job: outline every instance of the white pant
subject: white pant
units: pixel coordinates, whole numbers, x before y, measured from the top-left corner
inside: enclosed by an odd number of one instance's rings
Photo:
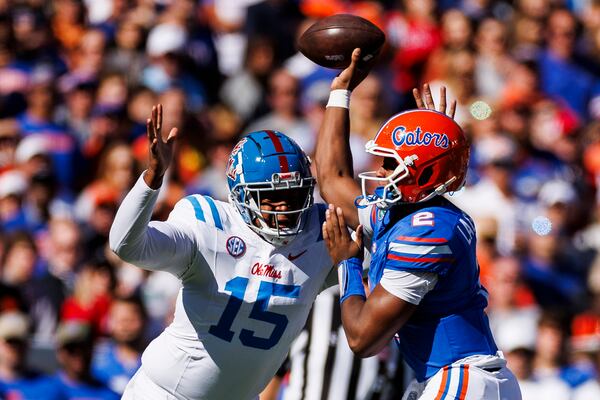
[[[141,368],[140,368],[130,380],[126,388],[122,397],[122,400],[174,400],[177,399],[152,381]]]
[[[159,386],[149,378],[142,368],[140,368],[129,382],[121,399],[122,400],[171,400],[186,399],[182,396],[174,396],[170,394],[165,390]],[[258,400],[258,396],[257,398],[254,400]]]
[[[471,356],[456,362],[439,370],[436,374],[426,381],[420,383],[415,380],[410,384],[403,396],[403,400],[521,400],[521,393],[516,378],[506,366],[506,362],[500,354],[496,356]]]

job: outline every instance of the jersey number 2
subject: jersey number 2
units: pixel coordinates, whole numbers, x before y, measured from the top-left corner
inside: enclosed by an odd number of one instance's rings
[[[271,296],[275,296],[293,298],[299,298],[300,286],[279,284],[265,281],[261,281],[256,301],[249,315],[249,318],[265,322],[274,325],[271,335],[267,338],[255,336],[255,332],[247,329],[241,329],[239,337],[243,345],[250,347],[267,350],[275,346],[281,338],[288,324],[288,319],[286,315],[267,311],[269,300]],[[235,333],[230,329],[241,307],[249,279],[242,277],[236,277],[227,282],[225,286],[226,291],[231,292],[231,296],[217,325],[211,325],[209,329],[210,333],[228,342],[231,342]]]

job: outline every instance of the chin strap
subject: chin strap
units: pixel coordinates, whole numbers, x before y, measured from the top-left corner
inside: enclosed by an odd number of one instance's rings
[[[447,192],[447,188],[456,180],[456,177],[453,177],[447,181],[443,184],[435,188],[433,192],[432,192],[427,196],[418,202],[423,202],[431,199],[436,196],[441,195],[442,195]]]

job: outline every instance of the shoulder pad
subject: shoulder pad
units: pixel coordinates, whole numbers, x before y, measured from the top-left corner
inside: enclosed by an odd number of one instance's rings
[[[459,215],[453,210],[441,207],[429,207],[408,215],[396,225],[390,235],[387,255],[386,268],[401,270],[443,273],[455,262],[456,256],[450,244],[454,236],[454,231]]]
[[[427,207],[412,213],[403,218],[397,225],[397,236],[399,241],[427,243],[447,243],[453,238],[455,227],[463,213],[451,208],[441,207]]]

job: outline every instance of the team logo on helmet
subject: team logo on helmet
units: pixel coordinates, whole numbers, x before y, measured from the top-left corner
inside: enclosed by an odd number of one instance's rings
[[[398,126],[393,130],[392,137],[392,141],[395,146],[401,146],[405,144],[409,146],[428,146],[432,144],[437,147],[445,149],[449,148],[449,138],[445,133],[427,132],[422,132],[420,125],[413,131],[407,131],[405,126]]]
[[[235,157],[231,156],[228,161],[226,168],[226,176],[235,181],[239,172],[238,167],[235,163]]]
[[[233,157],[234,156],[242,149],[243,145],[247,142],[247,138],[245,137],[244,137],[235,145],[231,152],[231,156]]]
[[[246,245],[244,241],[240,238],[236,236],[232,236],[227,239],[226,246],[228,253],[232,256],[236,258],[243,256],[246,250]]]

